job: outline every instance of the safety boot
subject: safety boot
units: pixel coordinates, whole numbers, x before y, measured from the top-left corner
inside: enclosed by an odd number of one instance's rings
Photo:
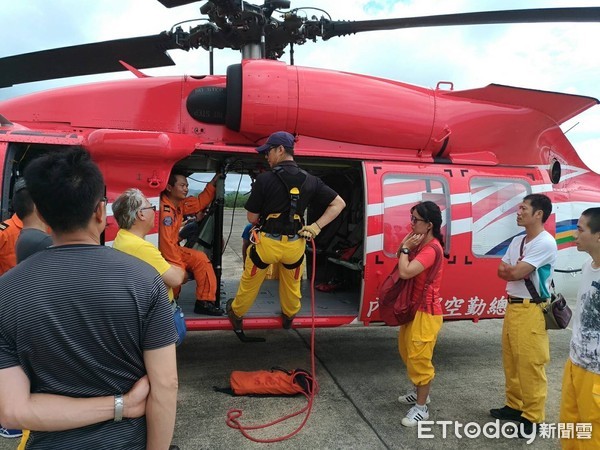
[[[519,421],[522,419],[521,415],[523,411],[512,408],[506,405],[501,408],[493,409],[490,410],[490,415],[494,418],[501,420]]]
[[[289,330],[292,326],[293,320],[295,317],[295,315],[290,318],[286,316],[286,315],[282,313],[281,316],[282,321],[282,325],[283,329]]]
[[[229,320],[232,325],[234,331],[239,332],[237,331],[242,331],[243,327],[243,319],[236,316],[232,308],[232,304],[234,300],[233,298],[232,298],[227,301],[226,306],[226,312]]]
[[[224,311],[221,309],[216,307],[215,302],[211,301],[197,300],[194,307],[194,312],[195,314],[215,316],[220,316],[224,315]]]

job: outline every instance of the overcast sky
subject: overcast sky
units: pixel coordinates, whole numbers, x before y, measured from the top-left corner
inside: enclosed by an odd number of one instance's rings
[[[494,83],[590,96],[600,99],[600,84],[598,80],[600,57],[596,42],[600,42],[600,23],[590,24],[539,24],[445,27],[373,32],[308,44],[295,48],[295,63],[299,65],[328,68],[378,76],[434,88],[438,81],[452,81],[456,90],[471,89]],[[128,37],[156,34],[181,21],[201,17],[199,9],[204,2],[168,9],[155,0],[0,0],[3,21],[0,30],[0,57],[58,47]],[[355,20],[522,8],[600,6],[597,1],[555,0],[415,0],[292,0],[292,8],[315,6],[325,10],[336,20]],[[577,124],[567,135],[587,164],[600,173],[600,108],[596,106],[564,126],[563,130]],[[201,49],[189,52],[177,51],[170,52],[177,65],[173,67],[143,70],[149,75],[185,74],[196,75],[208,73],[208,54]],[[101,79],[131,77],[129,72],[25,84],[0,90],[0,100],[30,92],[68,84],[89,82]],[[215,73],[224,73],[228,65],[239,61],[238,51],[222,50],[215,53]],[[307,11],[308,15],[323,15],[318,11]],[[282,60],[290,61],[287,53]]]

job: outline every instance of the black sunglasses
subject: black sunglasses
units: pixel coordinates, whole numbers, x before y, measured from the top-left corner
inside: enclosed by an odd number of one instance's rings
[[[422,219],[420,219],[412,215],[411,216],[410,220],[412,224],[416,224],[418,221],[422,221],[427,223],[429,221]]]

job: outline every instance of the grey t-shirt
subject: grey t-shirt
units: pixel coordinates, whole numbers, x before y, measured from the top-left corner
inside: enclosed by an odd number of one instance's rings
[[[38,229],[32,228],[23,228],[16,242],[15,247],[17,263],[19,263],[31,255],[52,245],[53,243],[52,239],[50,235]]]
[[[164,282],[153,267],[136,258],[108,247],[97,245],[65,245],[46,249],[35,254],[0,277],[0,369],[21,365],[31,383],[31,392],[64,395],[72,397],[95,397],[127,392],[145,374],[144,351],[172,345],[178,340]],[[51,432],[32,431],[26,445],[26,449],[142,450],[146,448],[146,419],[142,417],[137,419],[125,419],[120,422],[108,421],[70,430]]]

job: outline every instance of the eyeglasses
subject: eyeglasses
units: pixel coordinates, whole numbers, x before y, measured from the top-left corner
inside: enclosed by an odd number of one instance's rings
[[[98,202],[94,209],[94,211],[97,211],[99,207],[101,202],[105,203],[105,206],[108,202],[108,200],[106,196],[103,196]]]
[[[151,205],[151,206],[140,208],[139,211],[143,211],[145,210],[152,209],[155,213],[157,208],[156,205]]]
[[[422,219],[420,219],[412,215],[410,217],[411,224],[415,224],[419,221],[421,221],[426,223],[429,221]]]

